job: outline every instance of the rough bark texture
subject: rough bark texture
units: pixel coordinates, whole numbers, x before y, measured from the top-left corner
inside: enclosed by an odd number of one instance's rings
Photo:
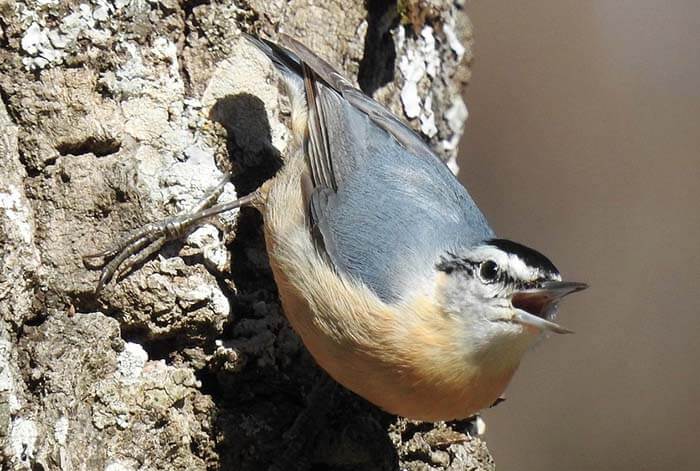
[[[466,111],[458,93],[468,78],[471,28],[459,2],[433,0],[379,1],[249,0],[217,1],[75,0],[0,0],[0,461],[3,469],[60,470],[206,470],[308,469],[493,469],[493,463],[481,441],[467,433],[468,424],[419,424],[389,416],[325,379],[284,319],[265,254],[258,217],[253,211],[227,215],[165,248],[97,296],[92,293],[99,273],[84,265],[80,256],[109,247],[120,235],[145,223],[188,208],[227,171],[235,176],[219,200],[230,200],[252,190],[274,173],[287,146],[288,107],[269,64],[240,38],[240,30],[275,38],[279,30],[294,35],[356,79],[361,86],[412,123],[453,163]]]

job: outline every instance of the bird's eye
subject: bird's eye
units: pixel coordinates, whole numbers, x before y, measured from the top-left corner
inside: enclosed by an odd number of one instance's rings
[[[485,283],[492,283],[497,280],[499,274],[499,270],[498,266],[493,260],[488,260],[481,263],[479,267],[479,276],[481,280]]]

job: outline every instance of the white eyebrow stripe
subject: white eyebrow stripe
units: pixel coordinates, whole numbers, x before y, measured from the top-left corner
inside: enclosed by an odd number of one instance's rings
[[[508,275],[518,281],[533,281],[544,278],[560,280],[561,278],[556,274],[544,271],[537,267],[528,266],[522,259],[515,255],[507,253],[497,247],[486,245],[475,248],[470,253],[470,259],[478,263],[488,260],[492,260],[497,263],[500,269],[505,270]]]

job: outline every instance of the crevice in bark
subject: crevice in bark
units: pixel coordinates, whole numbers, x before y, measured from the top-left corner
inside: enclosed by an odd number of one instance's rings
[[[211,0],[194,0],[183,3],[182,7],[183,13],[183,22],[184,28],[182,34],[184,47],[178,48],[177,55],[180,76],[183,81],[185,89],[187,95],[190,95],[192,90],[192,81],[187,69],[187,61],[183,53],[187,46],[188,37],[192,34],[197,34],[198,36],[200,32],[197,27],[193,11],[198,6],[209,4]]]
[[[8,94],[4,89],[5,88],[0,87],[0,99],[3,103],[9,117],[13,124],[17,125],[18,119],[14,112],[13,108],[10,105],[10,98]]]
[[[368,20],[368,28],[365,41],[363,58],[359,65],[358,80],[361,89],[366,93],[371,96],[375,91],[393,80],[396,56],[394,41],[390,31],[398,22],[397,6],[395,1],[373,0],[367,0]]]
[[[171,354],[182,348],[184,342],[178,341],[177,337],[159,338],[152,338],[147,326],[140,327],[134,326],[121,326],[121,336],[124,341],[138,344],[147,352],[149,360],[164,360],[167,364],[171,364]]]
[[[209,0],[192,0],[184,2],[182,6],[185,16],[187,20],[192,13],[194,8],[203,5],[209,4],[212,2]]]
[[[92,136],[80,141],[70,141],[61,143],[56,146],[56,150],[63,156],[68,155],[78,156],[91,153],[98,157],[104,157],[118,152],[121,147],[121,143],[117,140],[113,138],[105,138]]]

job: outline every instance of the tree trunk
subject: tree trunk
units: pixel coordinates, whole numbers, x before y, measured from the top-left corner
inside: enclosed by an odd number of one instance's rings
[[[359,82],[360,86],[409,121],[453,164],[466,110],[459,94],[467,80],[472,29],[458,1],[437,0],[385,2],[291,0],[178,1],[113,0],[0,0],[0,436],[2,469],[61,470],[212,470],[305,469],[382,470],[407,469],[494,469],[484,443],[465,432],[468,423],[420,424],[389,416],[329,381],[313,362],[283,317],[264,249],[259,218],[253,211],[226,215],[171,244],[97,295],[93,292],[100,272],[83,263],[81,256],[107,248],[130,229],[190,207],[228,171],[234,176],[219,201],[249,193],[274,173],[288,146],[288,107],[271,66],[239,36],[243,30],[275,39],[279,30],[295,36]]]

